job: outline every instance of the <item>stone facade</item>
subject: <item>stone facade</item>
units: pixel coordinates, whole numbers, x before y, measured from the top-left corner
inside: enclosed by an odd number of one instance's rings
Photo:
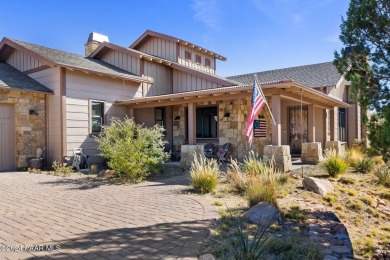
[[[264,146],[271,143],[272,120],[267,108],[263,108],[259,116],[264,117],[267,121],[267,136],[264,138],[258,138],[254,137],[252,146],[248,145],[248,139],[245,133],[247,118],[250,108],[250,101],[251,97],[232,100],[225,100],[202,102],[195,104],[198,106],[218,106],[218,139],[210,140],[220,146],[226,143],[232,143],[231,157],[242,161],[249,151],[256,151],[259,155],[263,155]],[[180,150],[181,145],[188,143],[186,130],[186,125],[187,117],[186,110],[184,105],[173,106],[173,118],[179,116],[181,120],[174,120],[173,125],[173,140],[174,154]],[[208,142],[208,140],[201,140],[199,144]],[[225,113],[229,113],[230,117],[224,117]]]
[[[303,163],[316,164],[317,164],[323,160],[322,149],[322,147],[321,142],[314,142],[312,143],[303,143],[302,146],[302,159]]]
[[[182,145],[181,148],[181,158],[180,163],[181,165],[186,167],[190,167],[192,162],[193,162],[194,156],[199,156],[204,154],[204,146],[202,145]]]
[[[45,116],[45,94],[5,90],[0,90],[0,103],[14,104],[15,121],[15,137],[16,145],[15,149],[16,153],[16,167],[19,168],[27,167],[29,159],[36,156],[36,152],[37,148],[46,149]],[[33,110],[37,113],[36,114],[30,115],[28,111]]]
[[[267,161],[273,158],[275,162],[275,165],[278,170],[282,172],[287,172],[291,171],[292,167],[292,163],[290,151],[290,146],[288,145],[274,146],[270,145],[266,145],[264,148],[264,152],[263,159]]]
[[[325,144],[325,150],[335,149],[336,150],[338,154],[343,155],[345,154],[345,146],[346,144],[340,141],[326,141]]]

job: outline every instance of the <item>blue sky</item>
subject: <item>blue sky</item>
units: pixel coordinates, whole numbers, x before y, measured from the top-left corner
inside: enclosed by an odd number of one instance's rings
[[[140,36],[145,30],[149,29],[180,38],[209,49],[228,58],[228,61],[217,63],[217,74],[224,76],[235,75],[279,68],[323,62],[333,60],[333,52],[342,46],[338,39],[341,16],[345,16],[348,5],[348,0],[202,0],[155,0],[145,1],[93,0],[63,1],[53,0],[49,1],[43,0],[26,1],[20,0],[1,0],[2,15],[0,17],[0,37],[8,37],[84,55],[84,45],[91,31],[108,35],[111,42],[127,47]]]

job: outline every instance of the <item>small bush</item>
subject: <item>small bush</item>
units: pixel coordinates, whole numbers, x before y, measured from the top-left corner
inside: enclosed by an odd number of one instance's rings
[[[235,190],[240,193],[246,192],[245,191],[247,187],[247,178],[245,173],[241,171],[241,168],[239,163],[235,160],[231,160],[231,163],[227,171],[227,176],[226,174],[227,179],[232,185]]]
[[[341,174],[345,173],[348,168],[348,166],[343,159],[342,159],[335,157],[330,157],[332,158],[327,158],[322,164],[327,173],[332,177],[335,177]]]
[[[217,187],[218,181],[219,170],[217,161],[212,159],[208,159],[203,156],[198,157],[194,155],[194,160],[192,164],[190,169],[191,183],[194,189],[198,192],[202,193],[202,194],[211,192]]]
[[[374,173],[378,179],[380,184],[381,184],[386,187],[390,188],[390,167],[389,165],[385,165],[380,167],[379,167],[375,169]]]
[[[342,177],[338,179],[338,182],[348,185],[349,184],[355,184],[355,180],[349,178],[343,177]]]
[[[373,199],[369,197],[361,197],[360,200],[364,203],[369,206],[372,206],[373,204]]]
[[[338,198],[337,196],[331,195],[325,195],[322,199],[329,203],[331,205],[332,205],[337,202]]]
[[[372,170],[373,166],[374,165],[372,160],[369,158],[364,158],[362,159],[356,160],[354,163],[353,168],[356,172],[365,173],[363,174],[370,172]]]
[[[278,177],[278,183],[281,185],[283,185],[287,183],[289,179],[289,175],[287,174],[280,174]]]
[[[291,236],[280,238],[272,238],[269,248],[269,252],[274,254],[278,257],[276,259],[294,260],[297,259],[305,259],[318,260],[323,259],[323,253],[319,247],[313,242],[310,239],[295,235],[296,236]]]
[[[251,175],[257,175],[264,174],[267,170],[267,166],[265,162],[258,156],[258,154],[252,151],[250,151],[248,155],[245,157],[243,167],[246,174]]]
[[[96,138],[100,155],[108,160],[107,165],[115,171],[115,175],[125,181],[136,182],[142,181],[148,175],[157,172],[161,163],[167,160],[170,155],[164,151],[166,142],[163,140],[164,136],[164,128],[158,125],[149,128],[135,123],[133,119],[127,119],[121,120],[117,118],[112,118],[110,126],[104,126],[100,135]]]
[[[382,192],[378,192],[379,197],[390,201],[390,191],[380,191]]]
[[[355,190],[351,189],[347,189],[346,192],[349,196],[355,196],[359,193]]]
[[[363,209],[364,205],[361,203],[357,201],[349,200],[346,205],[347,207],[348,208],[354,211],[360,211]]]
[[[306,220],[307,217],[302,210],[300,210],[299,206],[292,206],[289,211],[288,211],[284,214],[286,218],[292,219],[300,221],[302,221]]]
[[[53,171],[54,171],[54,175],[59,176],[67,177],[68,176],[73,172],[73,170],[71,166],[63,166],[61,163],[54,161],[52,165]]]
[[[357,145],[346,151],[346,156],[348,164],[352,167],[354,167],[356,162],[365,158],[365,156],[362,151]]]
[[[277,208],[276,193],[276,188],[275,181],[269,178],[257,178],[253,177],[250,181],[247,188],[246,192],[246,196],[248,200],[249,206],[251,207],[259,203],[260,202],[266,202],[275,205]]]

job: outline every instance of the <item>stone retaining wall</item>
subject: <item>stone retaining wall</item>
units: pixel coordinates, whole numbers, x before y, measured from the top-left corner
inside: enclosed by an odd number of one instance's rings
[[[277,146],[267,145],[264,147],[264,151],[263,160],[267,161],[273,158],[275,161],[275,165],[278,170],[282,172],[287,172],[291,171],[292,167],[292,163],[290,151],[290,147],[287,145]]]
[[[28,167],[28,159],[35,157],[37,148],[46,148],[45,117],[45,94],[5,90],[0,90],[0,103],[14,104],[15,121],[14,119],[15,127],[15,133],[16,145],[15,149],[16,153],[16,168]],[[34,110],[38,115],[29,115],[29,110]]]

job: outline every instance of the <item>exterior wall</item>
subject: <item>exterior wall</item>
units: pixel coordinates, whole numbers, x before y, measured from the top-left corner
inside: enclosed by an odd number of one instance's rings
[[[357,104],[351,104],[351,107],[346,109],[347,117],[347,130],[346,128],[347,134],[347,140],[348,146],[352,146],[356,138],[357,140],[358,138],[358,126],[360,126],[359,121],[360,123],[360,117],[358,113]]]
[[[47,130],[47,155],[48,163],[51,164],[54,160],[58,161],[62,161],[61,154],[61,138],[60,103],[61,98],[60,93],[60,68],[52,68],[30,74],[28,75],[53,91],[55,95],[47,95]]]
[[[125,53],[112,50],[110,50],[101,57],[101,60],[127,71],[128,71],[134,74],[139,75],[141,74],[140,67],[140,59],[132,56]]]
[[[218,138],[214,139],[197,139],[197,144],[215,143],[221,146],[226,143],[232,143],[231,157],[242,160],[247,153],[252,150],[256,151],[259,155],[263,155],[264,146],[271,143],[271,139],[272,121],[268,112],[266,109],[262,109],[260,114],[266,118],[267,122],[267,137],[263,138],[254,138],[254,142],[250,147],[247,143],[248,139],[245,133],[247,118],[250,108],[250,97],[236,100],[213,101],[198,103],[195,105],[200,106],[207,106],[214,105],[218,106]],[[177,106],[173,106],[173,116],[180,116],[180,120],[174,121],[173,124],[173,147],[174,152],[180,150],[180,146],[187,142],[186,124],[187,118],[185,107],[184,105],[179,105]],[[230,113],[230,117],[226,118],[223,115],[228,112]]]
[[[324,110],[323,108],[315,107],[314,106],[315,114],[315,142],[321,142],[323,148],[324,146],[325,148],[325,125]]]
[[[144,75],[146,75],[149,80],[154,80],[152,85],[146,84],[147,87],[144,96],[152,96],[172,93],[172,68],[168,67],[168,66],[148,61],[144,61]]]
[[[14,104],[14,112],[15,116],[14,121],[15,129],[15,133],[16,168],[28,167],[28,159],[35,157],[37,148],[46,149],[45,114],[45,94],[15,91],[5,90],[0,90],[0,103]],[[36,111],[38,115],[29,115],[29,110],[32,109]]]
[[[38,60],[32,57],[27,55],[20,51],[14,50],[10,55],[6,61],[6,63],[23,72],[43,66],[44,64]]]
[[[173,93],[198,90],[216,88],[223,87],[223,86],[214,82],[209,81],[181,71],[173,70]]]
[[[67,156],[72,156],[74,148],[83,148],[83,153],[90,156],[89,163],[97,163],[101,162],[101,158],[97,156],[99,152],[96,148],[95,136],[90,135],[89,123],[90,119],[89,110],[90,100],[102,101],[105,105],[105,124],[109,124],[111,117],[125,118],[128,109],[124,106],[115,106],[114,102],[118,100],[127,99],[136,96],[139,88],[139,83],[135,83],[121,80],[97,76],[74,71],[67,71],[66,76],[66,138]]]
[[[143,43],[141,47],[138,50],[145,53],[149,54],[166,59],[171,61],[176,62],[176,43],[173,42],[168,40],[155,37],[150,37],[147,41]]]
[[[177,62],[182,65],[195,69],[212,74],[215,74],[216,70],[215,58],[213,56],[205,54],[204,52],[194,50],[193,48],[188,47],[184,45],[180,45],[178,61]],[[187,51],[191,53],[191,60],[189,60],[185,59],[185,51]],[[210,67],[206,67],[205,64],[205,60],[207,57],[210,61]],[[196,55],[200,55],[201,57],[201,63],[196,63]]]

